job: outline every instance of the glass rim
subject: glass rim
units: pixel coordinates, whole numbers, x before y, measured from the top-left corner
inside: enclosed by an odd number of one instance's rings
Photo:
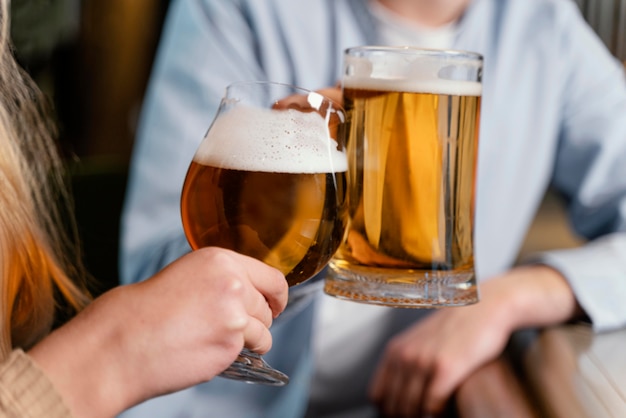
[[[369,52],[391,52],[401,54],[419,56],[418,55],[435,57],[439,56],[447,58],[463,58],[483,62],[483,55],[477,52],[459,49],[445,49],[427,48],[412,46],[394,46],[372,45],[365,45],[361,46],[355,46],[344,49],[344,53],[350,55],[356,55],[353,53],[358,51]]]

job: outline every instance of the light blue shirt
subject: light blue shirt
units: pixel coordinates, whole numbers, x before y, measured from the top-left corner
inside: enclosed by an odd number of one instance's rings
[[[480,52],[484,57],[483,94],[478,166],[475,241],[477,277],[482,281],[512,267],[528,228],[547,188],[551,186],[564,195],[571,225],[590,242],[579,248],[548,252],[538,257],[563,272],[597,332],[626,326],[626,100],[626,80],[622,66],[608,51],[582,18],[571,0],[474,0],[458,24],[453,48]],[[144,279],[189,249],[183,234],[179,208],[180,193],[187,167],[214,115],[226,85],[235,80],[263,79],[285,82],[313,89],[334,85],[340,77],[342,54],[345,47],[378,43],[376,24],[364,0],[181,0],[172,2],[141,118],[122,223],[121,281],[128,283]],[[269,363],[291,376],[291,383],[283,388],[262,387],[221,379],[145,403],[129,411],[125,417],[246,417],[291,418],[304,415],[312,371],[311,332],[314,298],[308,297],[288,309],[273,325],[274,346],[266,358]],[[346,408],[367,403],[364,388],[372,369],[367,365],[362,376],[354,376],[352,392],[346,392]],[[388,333],[396,332],[422,314],[411,310],[398,310]],[[320,288],[307,284],[293,288],[293,293]]]

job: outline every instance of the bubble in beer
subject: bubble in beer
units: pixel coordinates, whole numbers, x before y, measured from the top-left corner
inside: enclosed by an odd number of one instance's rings
[[[233,108],[215,121],[196,153],[194,160],[200,164],[247,171],[298,173],[316,173],[343,172],[347,170],[347,160],[345,154],[337,149],[337,143],[330,135],[326,121],[317,112],[301,112],[293,109],[279,110],[249,107],[241,105]]]

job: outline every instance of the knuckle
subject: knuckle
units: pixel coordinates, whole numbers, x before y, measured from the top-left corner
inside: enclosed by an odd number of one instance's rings
[[[422,362],[420,356],[409,347],[405,346],[398,350],[397,351],[397,357],[401,360],[403,364],[409,364],[415,366],[420,366]]]
[[[250,318],[246,311],[240,303],[234,302],[232,303],[226,303],[222,312],[223,323],[226,329],[227,330],[233,332],[243,332],[248,326],[250,322]]]
[[[233,255],[228,251],[223,249],[211,248],[211,251],[209,255],[209,259],[214,263],[218,263],[227,266],[231,266],[233,263]]]
[[[395,355],[403,350],[404,346],[404,345],[399,338],[392,338],[387,345],[386,350],[386,354],[391,355]]]
[[[461,365],[457,364],[458,360],[454,357],[444,356],[446,355],[441,355],[434,358],[432,367],[433,369],[433,373],[440,379],[448,380],[452,377],[454,373]]]
[[[232,252],[228,250],[223,248],[211,247],[205,247],[194,251],[199,254],[199,256],[203,258],[203,262],[212,266],[219,266],[222,268],[231,268],[236,265]]]

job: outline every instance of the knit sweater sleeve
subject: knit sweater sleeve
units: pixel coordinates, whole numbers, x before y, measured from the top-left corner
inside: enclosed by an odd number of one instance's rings
[[[18,349],[10,353],[9,357],[0,364],[0,418],[67,418],[72,416],[68,408],[64,403],[60,395],[55,389],[50,381],[40,368],[22,350]]]

